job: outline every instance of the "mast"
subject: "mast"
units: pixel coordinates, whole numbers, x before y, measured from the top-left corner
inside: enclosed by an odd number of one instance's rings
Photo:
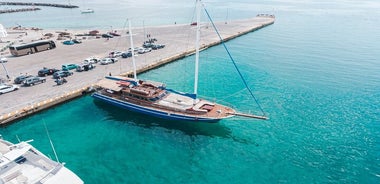
[[[147,36],[146,32],[144,20],[143,19],[143,23],[144,37],[144,44],[146,41]]]
[[[195,72],[194,87],[194,91],[195,97],[193,101],[194,105],[196,103],[196,99],[198,86],[198,77],[199,59],[199,49],[200,31],[200,0],[197,0],[196,7],[197,20],[196,21],[197,25],[196,34],[196,40],[195,44],[196,49],[195,60]]]
[[[135,57],[134,50],[133,39],[131,27],[131,21],[129,20],[128,19],[129,27],[130,43],[131,47],[131,51],[133,64],[133,68],[134,80],[137,81],[136,66]]]

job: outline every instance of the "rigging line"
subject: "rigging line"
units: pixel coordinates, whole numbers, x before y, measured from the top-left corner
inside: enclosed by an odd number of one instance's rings
[[[50,142],[50,144],[52,148],[54,154],[56,158],[56,161],[60,163],[59,159],[58,158],[57,154],[52,141],[48,130],[47,127],[46,123],[44,122],[46,121],[43,121],[47,135]]]
[[[220,40],[222,44],[229,56],[234,66],[237,71],[243,82],[250,94],[253,98],[263,114],[265,115],[265,113],[263,109],[254,95],[252,91],[249,87],[246,81],[242,75],[235,62],[224,41],[219,32],[210,15],[205,7],[203,3],[202,2],[203,9],[204,9],[206,14],[210,21]]]
[[[244,88],[240,90],[239,90],[234,93],[224,97],[224,98],[219,99],[221,100],[225,100],[240,93],[245,90]]]

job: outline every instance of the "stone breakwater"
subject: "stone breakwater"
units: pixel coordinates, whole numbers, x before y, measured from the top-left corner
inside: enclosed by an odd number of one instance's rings
[[[42,10],[39,8],[23,8],[19,9],[14,9],[0,10],[0,14],[7,13],[23,12],[28,11],[33,11]]]
[[[16,2],[0,2],[0,5],[12,5],[29,6],[45,6],[61,8],[79,8],[79,6],[71,5],[60,4],[48,3],[32,3]]]

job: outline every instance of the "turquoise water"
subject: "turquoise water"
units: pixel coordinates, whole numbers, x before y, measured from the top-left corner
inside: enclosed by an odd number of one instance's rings
[[[60,158],[87,183],[360,183],[380,183],[380,42],[379,2],[373,1],[361,1],[357,3],[352,1],[309,1],[304,3],[291,1],[261,1],[253,3],[246,1],[223,4],[216,0],[209,4],[219,6],[219,11],[212,9],[222,16],[225,7],[229,7],[229,17],[234,17],[234,9],[242,9],[242,19],[253,11],[275,11],[277,19],[274,25],[227,42],[231,52],[261,105],[270,117],[270,121],[261,121],[243,118],[234,118],[221,121],[217,124],[203,124],[166,121],[133,113],[98,102],[87,96],[63,104],[0,129],[0,133],[9,140],[16,142],[16,135],[23,140],[34,139],[33,145],[45,153],[53,156],[44,128],[45,122]],[[248,95],[221,46],[217,46],[202,52],[199,93],[212,100],[216,99],[222,103],[231,104],[241,111],[260,112]],[[193,56],[138,76],[142,78],[166,82],[170,88],[192,92]],[[180,2],[167,7],[180,7]]]

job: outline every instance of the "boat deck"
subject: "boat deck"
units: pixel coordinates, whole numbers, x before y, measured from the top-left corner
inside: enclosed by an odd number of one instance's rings
[[[4,140],[0,140],[0,164],[1,168],[0,173],[0,183],[68,183],[83,183],[80,178],[73,173],[62,165],[61,164],[50,159],[37,150],[32,146],[26,142],[22,142],[17,144],[12,144],[9,142]]]
[[[33,148],[27,144],[23,144],[21,148],[16,148],[9,149],[15,145],[9,145],[2,141],[0,141],[1,162],[4,169],[0,173],[0,181],[7,183],[20,183],[34,181],[38,181],[43,178],[43,176],[47,175],[51,169],[55,168],[58,164],[50,160],[43,156],[31,151]]]
[[[106,96],[122,102],[134,104],[139,106],[142,108],[151,109],[155,111],[159,111],[168,114],[175,114],[183,116],[187,116],[197,118],[202,118],[221,119],[233,116],[236,112],[231,108],[202,99],[196,99],[195,104],[193,98],[180,94],[167,92],[165,96],[155,102],[145,101],[140,99],[136,99],[127,97],[122,97],[121,91],[129,92],[128,88],[124,90],[120,85],[121,83],[117,81],[108,79],[103,79],[97,83],[98,88],[102,88],[98,92]],[[137,86],[136,88],[140,90],[149,94],[154,92],[149,92],[148,88],[141,87],[141,89]],[[158,89],[162,92],[166,90]]]
[[[169,93],[169,94],[157,102],[156,104],[163,106],[166,106],[175,109],[182,110],[180,111],[185,111],[193,107],[193,100],[192,98],[177,94],[171,93]]]

